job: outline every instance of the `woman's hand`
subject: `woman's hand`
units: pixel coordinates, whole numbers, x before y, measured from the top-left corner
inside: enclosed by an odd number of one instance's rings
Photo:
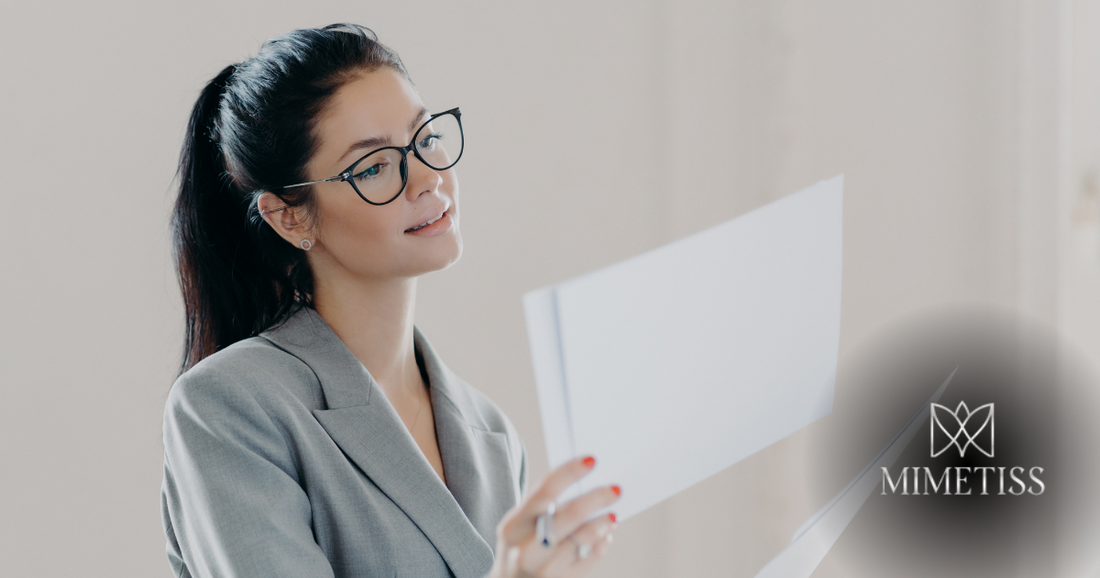
[[[612,531],[616,526],[614,513],[606,514],[590,520],[592,513],[616,501],[621,492],[618,486],[606,486],[594,489],[564,504],[557,504],[551,523],[551,547],[546,547],[536,538],[536,521],[567,487],[590,472],[595,463],[594,457],[573,459],[552,471],[543,481],[536,491],[529,494],[525,500],[505,514],[497,529],[496,559],[488,578],[551,578],[584,576],[612,543]],[[582,558],[583,550],[589,550],[586,557]]]

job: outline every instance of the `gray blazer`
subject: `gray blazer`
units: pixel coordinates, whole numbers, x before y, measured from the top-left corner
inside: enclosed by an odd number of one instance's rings
[[[170,565],[176,576],[215,577],[483,577],[493,564],[496,525],[527,491],[526,448],[510,421],[492,401],[452,373],[443,363],[417,328],[413,340],[425,363],[446,484],[436,474],[376,382],[314,309],[303,308],[281,326],[237,343],[205,359],[177,379],[168,396],[163,427],[165,458],[162,491],[162,517]]]

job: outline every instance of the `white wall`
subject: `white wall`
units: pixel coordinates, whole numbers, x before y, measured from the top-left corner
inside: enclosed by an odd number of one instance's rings
[[[469,146],[460,167],[465,255],[457,266],[422,280],[418,322],[454,370],[495,399],[515,421],[533,458],[535,481],[546,469],[520,301],[523,292],[596,268],[718,223],[833,174],[846,173],[843,351],[853,351],[897,316],[957,301],[1010,304],[1056,322],[1085,347],[1100,353],[1100,184],[1100,122],[1096,0],[874,2],[786,0],[511,3],[269,2],[4,3],[0,8],[0,163],[3,190],[0,322],[0,576],[168,575],[159,509],[161,411],[179,357],[182,311],[170,260],[168,228],[173,172],[188,111],[203,83],[227,64],[248,57],[264,39],[295,28],[348,20],[368,25],[401,54],[430,107],[463,106]],[[792,532],[819,504],[796,499],[802,441],[798,434],[625,523],[596,576],[750,576],[788,541]]]

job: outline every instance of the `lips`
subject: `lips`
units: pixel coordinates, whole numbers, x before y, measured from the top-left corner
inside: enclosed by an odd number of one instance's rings
[[[405,230],[406,233],[416,231],[434,223],[443,217],[446,213],[446,209],[438,213],[435,213],[423,218],[419,225]]]

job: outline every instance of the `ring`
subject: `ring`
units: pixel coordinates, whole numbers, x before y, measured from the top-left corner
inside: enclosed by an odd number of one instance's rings
[[[553,546],[552,527],[552,520],[556,507],[554,502],[549,502],[546,513],[538,516],[536,520],[536,539],[546,548]]]
[[[592,550],[592,546],[589,544],[582,544],[577,542],[573,535],[569,535],[569,539],[577,545],[576,553],[579,560],[583,560],[589,556]]]

